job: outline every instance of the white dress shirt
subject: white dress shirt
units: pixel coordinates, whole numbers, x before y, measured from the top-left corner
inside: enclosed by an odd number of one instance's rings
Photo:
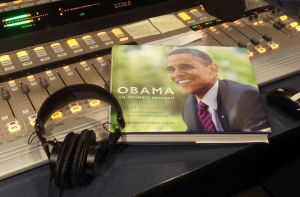
[[[210,114],[212,118],[212,120],[215,126],[217,132],[218,131],[224,131],[222,125],[218,116],[217,110],[218,106],[217,99],[219,85],[219,81],[217,80],[210,90],[209,90],[201,100],[197,97],[196,96],[199,105],[199,102],[201,102],[207,105],[208,105],[208,111]]]

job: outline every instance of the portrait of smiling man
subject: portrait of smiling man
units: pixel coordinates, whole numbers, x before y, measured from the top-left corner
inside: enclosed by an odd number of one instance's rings
[[[167,58],[167,69],[170,79],[181,88],[182,91],[190,96],[186,100],[183,112],[183,119],[187,126],[189,131],[196,133],[234,132],[251,131],[270,131],[270,127],[264,110],[258,89],[252,86],[226,79],[222,80],[218,77],[219,68],[208,54],[200,50],[192,48],[179,48],[171,52]]]

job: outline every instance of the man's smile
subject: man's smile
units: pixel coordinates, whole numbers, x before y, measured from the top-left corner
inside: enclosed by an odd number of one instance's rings
[[[193,80],[189,79],[186,79],[184,80],[178,80],[177,83],[182,85],[187,84]]]

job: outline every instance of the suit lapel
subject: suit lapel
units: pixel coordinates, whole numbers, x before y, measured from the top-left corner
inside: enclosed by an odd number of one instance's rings
[[[224,96],[227,91],[228,87],[225,81],[221,80],[219,80],[219,85],[218,94],[217,98],[218,106],[217,110],[219,119],[225,132],[227,131],[231,131],[231,129],[228,121],[227,112],[225,107],[223,103],[227,103],[226,97]]]

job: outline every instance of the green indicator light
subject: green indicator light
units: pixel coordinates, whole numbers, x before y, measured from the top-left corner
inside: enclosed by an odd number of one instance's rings
[[[10,27],[19,26],[24,24],[28,24],[32,22],[33,21],[26,20],[28,21],[23,21],[15,23],[5,25],[7,26],[5,27]]]
[[[221,22],[223,20],[221,19],[216,19],[216,22]]]
[[[83,12],[78,15],[83,16],[86,14]]]
[[[6,22],[19,19],[25,18],[31,16],[30,14],[24,14],[22,15],[21,15],[9,18],[5,19],[4,18],[4,22]]]

